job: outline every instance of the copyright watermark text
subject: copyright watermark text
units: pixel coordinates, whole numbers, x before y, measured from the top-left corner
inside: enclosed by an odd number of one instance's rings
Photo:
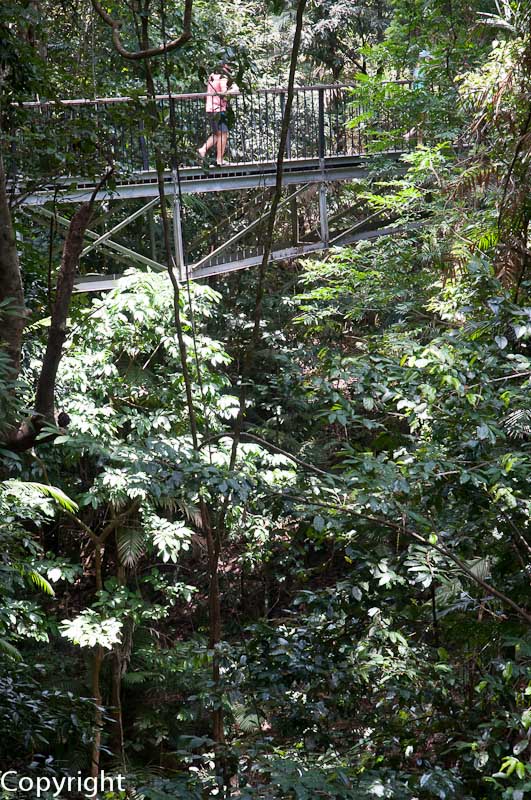
[[[4,772],[0,772],[0,790],[9,793],[28,793],[31,799],[43,797],[50,794],[57,799],[64,793],[71,793],[75,792],[84,794],[86,798],[96,798],[101,792],[125,792],[125,778],[121,775],[106,776],[103,770],[98,777],[83,777],[79,772],[77,776],[59,777],[53,777],[41,776],[37,777],[27,776],[20,776],[14,769]]]

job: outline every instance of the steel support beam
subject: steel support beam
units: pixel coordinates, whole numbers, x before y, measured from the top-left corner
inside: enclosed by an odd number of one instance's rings
[[[95,248],[107,241],[114,234],[125,227],[140,216],[141,216],[154,207],[158,202],[158,198],[155,198],[116,225],[109,231],[102,235],[91,244],[86,247],[81,253],[81,257],[86,255]]]
[[[134,251],[122,245],[108,239],[98,245],[121,254],[123,256],[149,267],[158,272],[167,270],[166,266],[156,261]],[[61,226],[68,228],[71,222],[68,218],[55,214],[48,209],[41,206],[34,206],[31,210],[47,218],[53,217]],[[88,239],[96,240],[100,238],[98,234],[90,230],[86,230],[85,235]]]
[[[261,255],[248,257],[237,261],[197,269],[191,268],[190,277],[195,280],[216,275],[220,275],[258,265],[262,259]],[[327,245],[321,242],[304,244],[275,251],[270,255],[270,262],[285,260],[289,260],[329,249]],[[346,237],[341,246],[361,241],[374,239],[382,236],[402,233],[414,226],[418,226],[413,225],[395,228],[391,226],[370,231],[363,231]]]
[[[197,269],[204,266],[216,256],[238,241],[263,222],[270,216],[270,210],[251,223],[209,254],[208,254],[193,266],[192,269]],[[298,195],[308,188],[308,183],[301,187],[289,195],[286,199],[282,200],[278,207],[280,209]]]
[[[236,261],[190,271],[190,278],[195,280],[218,275],[227,274],[231,272],[255,266],[261,263],[262,255],[249,257]],[[411,223],[401,227],[388,226],[384,228],[356,233],[346,237],[341,246],[354,243],[359,241],[375,239],[381,236],[400,234],[422,227],[422,223]],[[281,249],[273,252],[270,257],[271,262],[286,260],[290,260],[328,249],[320,242]],[[114,288],[120,276],[90,276],[76,281],[75,292],[103,291],[110,290]]]

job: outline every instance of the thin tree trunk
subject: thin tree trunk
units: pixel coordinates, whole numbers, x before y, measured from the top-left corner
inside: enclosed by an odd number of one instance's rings
[[[226,772],[224,718],[220,688],[220,665],[216,647],[222,638],[222,621],[218,571],[219,565],[220,541],[219,530],[217,537],[212,527],[209,511],[205,502],[200,500],[202,527],[206,538],[209,576],[209,648],[214,651],[212,662],[212,676],[214,688],[217,694],[215,707],[212,713],[212,737],[215,743],[216,763],[216,774],[227,783]],[[180,287],[174,271],[174,262],[170,234],[170,224],[167,212],[164,183],[164,166],[160,153],[156,152],[156,163],[164,245],[169,275],[174,291],[174,317],[184,382],[189,421],[194,448],[198,451],[199,443],[197,421],[193,401],[192,382],[188,365],[187,349],[182,330],[180,307]],[[154,118],[156,118],[155,91],[150,61],[145,62],[147,93],[152,100]],[[144,24],[141,45],[146,46],[147,32]]]
[[[74,284],[75,275],[83,245],[84,236],[90,220],[96,196],[113,172],[112,167],[97,185],[88,203],[80,207],[73,217],[65,240],[52,312],[52,317],[46,349],[38,381],[34,414],[19,424],[18,428],[9,431],[2,445],[16,451],[28,451],[35,443],[36,437],[46,420],[55,421],[55,383],[66,334],[66,326]],[[23,293],[19,266],[15,246],[14,256],[8,257],[9,249],[10,235],[14,246],[14,239],[10,213],[5,194],[5,179],[1,171],[0,176],[0,301],[5,298],[6,287],[11,287],[11,292],[18,290],[22,305],[21,313],[12,318],[15,322],[7,325],[7,338],[11,337],[13,358],[18,371],[20,362],[20,353],[24,323],[23,308]],[[57,424],[67,424],[62,422],[60,413]],[[0,157],[0,168],[4,169]],[[2,199],[6,204],[4,209]]]
[[[265,291],[265,276],[271,253],[277,213],[283,186],[283,175],[285,152],[289,129],[294,93],[294,87],[296,70],[301,41],[304,13],[307,0],[298,0],[296,16],[296,24],[291,54],[288,87],[280,135],[276,166],[276,180],[264,240],[262,261],[259,270],[253,315],[253,327],[250,342],[244,354],[241,375],[241,386],[239,410],[236,420],[230,463],[230,469],[234,468],[240,439],[244,424],[246,400],[246,389],[254,358],[260,340],[261,332],[262,304]],[[226,504],[220,516],[224,519],[226,512]]]
[[[292,109],[296,68],[301,41],[304,12],[307,0],[298,0],[295,30],[291,54],[287,96],[281,128],[276,167],[276,181],[265,235],[263,256],[259,272],[253,317],[253,329],[249,345],[245,353],[242,368],[240,407],[236,422],[230,461],[230,470],[235,468],[238,446],[244,424],[246,397],[246,385],[260,338],[260,328],[262,312],[262,304],[265,291],[265,275],[271,252],[277,213],[283,186],[283,167]],[[217,519],[217,529],[213,531],[207,514],[203,514],[209,561],[210,576],[209,599],[210,623],[210,647],[214,650],[213,663],[213,676],[214,686],[218,689],[220,681],[219,659],[214,646],[221,641],[222,626],[218,571],[221,538],[224,532],[229,500],[228,494]],[[225,784],[229,785],[230,776],[224,750],[225,740],[221,696],[218,696],[219,707],[213,711],[213,737],[217,747],[217,774],[223,776]]]
[[[124,735],[121,693],[122,683],[122,676],[123,662],[121,652],[118,645],[114,650],[112,657],[112,680],[111,697],[112,713],[114,721],[114,725],[112,731],[112,743],[111,748],[116,756],[119,756],[122,767],[125,769]]]
[[[38,382],[35,406],[36,413],[50,420],[54,421],[55,385],[57,373],[67,332],[66,326],[74,284],[75,276],[83,246],[84,236],[90,220],[93,203],[85,203],[78,209],[71,221],[64,245],[52,314],[46,350]]]
[[[91,689],[93,698],[96,705],[94,717],[94,733],[92,746],[91,765],[91,777],[98,778],[100,770],[101,737],[103,722],[102,699],[100,681],[102,664],[104,655],[102,645],[97,645],[94,651],[92,664]]]
[[[102,645],[97,645],[94,650],[92,665],[91,682],[91,686],[92,696],[96,705],[94,716],[94,734],[92,746],[91,765],[91,776],[98,779],[100,768],[101,737],[103,722],[102,699],[100,677],[104,654]],[[95,574],[96,592],[100,591],[103,587],[102,576],[102,547],[100,543],[95,543]]]
[[[122,677],[126,661],[123,651],[123,644],[118,644],[114,646],[111,665],[112,675],[111,698],[112,712],[114,721],[114,725],[112,729],[111,748],[116,755],[119,755],[124,773],[126,768],[125,761],[125,757],[122,700]],[[126,582],[125,577],[125,571],[120,559],[118,548],[118,531],[115,531],[117,574],[118,586],[124,586]]]
[[[0,344],[5,345],[11,364],[14,378],[19,374],[23,331],[26,321],[27,313],[24,300],[24,293],[14,230],[7,196],[6,177],[2,155],[0,151],[0,305]],[[9,302],[9,309],[4,307]]]

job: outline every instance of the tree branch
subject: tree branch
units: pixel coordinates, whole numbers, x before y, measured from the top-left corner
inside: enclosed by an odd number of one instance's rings
[[[10,360],[13,377],[17,377],[20,367],[20,360],[23,332],[27,319],[28,313],[25,307],[24,294],[19,262],[16,239],[7,196],[6,178],[2,154],[0,150],[0,303],[4,306],[0,308],[0,336],[1,344],[5,345],[8,356]]]
[[[467,577],[490,594],[496,597],[502,602],[510,607],[526,622],[531,625],[531,614],[516,603],[509,597],[475,574],[462,560],[443,545],[430,542],[421,535],[404,524],[394,522],[383,517],[362,514],[353,508],[336,503],[315,501],[284,494],[283,497],[310,505],[326,508],[330,508],[353,514],[366,521],[373,522],[401,533],[418,542],[427,548],[432,548],[451,560]]]
[[[80,527],[89,537],[95,546],[101,547],[105,542],[111,533],[133,513],[138,510],[140,504],[140,500],[134,500],[130,507],[120,514],[112,518],[99,534],[96,534],[91,528],[72,512],[67,509],[62,509],[62,512]]]
[[[230,431],[221,433],[204,440],[201,444],[200,449],[214,442],[224,438],[235,438],[237,435],[240,440],[246,440],[258,443],[271,451],[284,456],[292,461],[306,470],[325,477],[333,477],[338,477],[309,463],[274,444],[256,435],[246,432],[241,432],[238,436],[237,432]]]
[[[106,541],[110,534],[124,522],[134,513],[140,508],[140,499],[135,499],[130,507],[120,514],[112,518],[110,522],[104,527],[103,531],[99,534],[98,539],[99,543],[102,544]]]
[[[260,327],[262,315],[262,306],[265,289],[265,276],[271,253],[277,213],[280,202],[283,184],[284,161],[292,110],[296,72],[301,41],[305,9],[307,0],[297,0],[296,22],[290,61],[289,79],[277,153],[275,186],[269,212],[268,222],[263,244],[263,253],[258,275],[257,285],[253,315],[253,326],[250,341],[244,355],[241,376],[241,388],[239,412],[236,420],[232,451],[230,461],[230,469],[234,468],[239,440],[243,427],[245,415],[246,389],[246,383],[250,374],[253,361],[260,339]],[[221,514],[221,520],[225,517],[228,503],[227,499]]]
[[[136,61],[158,56],[171,51],[180,47],[187,43],[192,38],[191,28],[193,0],[185,0],[183,23],[183,29],[181,35],[176,39],[171,40],[157,47],[143,49],[136,51],[130,51],[125,48],[122,42],[120,33],[123,23],[121,20],[116,20],[103,8],[98,0],[91,0],[93,8],[100,17],[112,30],[112,38],[114,46],[117,51],[123,58]]]

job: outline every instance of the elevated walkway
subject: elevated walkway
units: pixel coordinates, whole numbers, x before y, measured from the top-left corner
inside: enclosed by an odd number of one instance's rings
[[[256,163],[229,163],[221,167],[180,166],[179,177],[182,194],[198,194],[212,192],[233,191],[274,186],[276,181],[276,162]],[[329,183],[346,180],[360,179],[369,176],[370,163],[375,157],[357,154],[307,159],[288,159],[284,162],[283,186],[295,186],[304,183]],[[39,206],[54,201],[63,204],[81,203],[89,199],[95,187],[94,181],[80,178],[65,177],[50,185],[23,195],[21,186],[21,206]],[[131,200],[158,197],[157,175],[153,170],[131,174],[126,179],[122,175],[114,188],[98,191],[96,200]],[[171,170],[165,170],[165,193],[170,197],[175,193],[175,178]],[[398,161],[404,151],[383,151],[380,156]]]
[[[133,221],[145,216],[153,227],[153,211],[160,202],[155,159],[175,166],[164,171],[165,194],[172,205],[175,251],[180,277],[203,278],[253,266],[261,262],[260,230],[256,218],[235,234],[227,226],[224,245],[204,243],[208,252],[190,257],[185,236],[183,241],[181,196],[218,192],[264,190],[275,185],[277,153],[287,90],[278,87],[246,94],[230,93],[227,163],[219,167],[206,165],[196,151],[210,134],[211,115],[205,113],[205,94],[160,95],[154,103],[146,98],[108,98],[25,104],[19,111],[24,122],[24,136],[13,146],[9,168],[11,192],[23,212],[38,218],[54,218],[59,225],[68,226],[68,207],[90,199],[104,171],[104,159],[117,165],[113,184],[98,191],[95,199],[103,201],[110,215],[123,208],[121,220],[103,233],[89,230],[82,263],[90,270],[88,255],[97,249],[123,262],[160,270],[167,268],[157,259],[154,246],[150,254],[137,252],[115,238]],[[362,179],[370,175],[374,132],[378,130],[387,147],[379,155],[395,162],[414,144],[403,137],[407,126],[399,119],[371,120],[370,132],[362,123],[351,125],[350,119],[362,119],[363,109],[353,101],[351,86],[345,85],[296,87],[284,162],[283,183],[288,192],[283,205],[291,220],[291,235],[283,234],[273,248],[272,261],[294,258],[328,248],[332,244],[345,244],[397,231],[383,223],[378,231],[359,220],[345,230],[329,234],[327,186],[343,181]],[[34,174],[31,141],[41,138],[63,151],[67,175],[49,177],[45,173],[30,183],[26,176]],[[318,236],[311,241],[299,237],[297,226],[297,197],[310,186],[318,187]],[[78,282],[78,291],[108,288],[116,282],[115,274]],[[396,163],[396,172],[404,169]]]

